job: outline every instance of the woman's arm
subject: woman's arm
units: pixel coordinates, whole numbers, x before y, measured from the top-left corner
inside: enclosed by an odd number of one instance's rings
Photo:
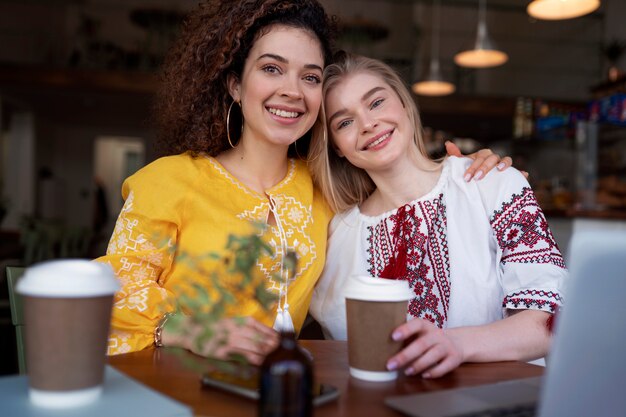
[[[473,179],[478,180],[482,179],[490,171],[495,167],[500,171],[502,171],[513,165],[511,157],[507,156],[501,158],[498,154],[493,153],[490,149],[483,149],[468,155],[463,155],[457,145],[450,141],[445,142],[446,151],[449,156],[467,157],[473,160],[473,163],[469,166],[464,175],[465,182],[468,182]],[[527,177],[528,177],[528,173],[521,171]]]
[[[119,216],[105,256],[96,259],[96,261],[111,264],[122,287],[115,295],[111,321],[111,327],[107,354],[112,355],[141,350],[153,344],[154,340],[154,330],[165,313],[175,309],[175,296],[163,287],[163,272],[171,269],[173,258],[172,246],[176,241],[176,225],[170,222],[151,219],[141,208],[142,204],[136,200],[134,193],[128,193],[124,207]]]
[[[551,313],[537,310],[509,310],[509,316],[501,320],[482,326],[472,326],[447,329],[445,333],[463,347],[463,354],[464,362],[508,361],[512,360],[525,361],[536,359],[547,355],[550,344],[551,336],[545,322]]]
[[[549,313],[535,310],[523,310],[512,314],[506,318],[486,325],[461,327],[443,330],[438,328],[428,321],[421,319],[414,319],[396,328],[391,337],[397,341],[410,341],[404,349],[389,359],[387,365],[389,369],[398,369],[406,366],[405,373],[409,375],[421,374],[423,378],[434,378],[442,376],[465,362],[487,362],[517,360],[525,361],[545,356],[549,348],[551,337],[545,323]]]

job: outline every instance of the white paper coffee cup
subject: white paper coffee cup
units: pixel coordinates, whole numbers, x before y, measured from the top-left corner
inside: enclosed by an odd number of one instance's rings
[[[344,291],[346,299],[347,331],[350,373],[355,378],[371,381],[388,381],[397,378],[397,371],[388,371],[385,366],[389,358],[401,348],[402,343],[394,341],[391,337],[392,331],[398,326],[406,321],[408,306],[408,302],[414,295],[410,289],[407,281],[381,278],[374,278],[367,276],[353,276],[348,279]]]
[[[19,282],[16,289],[24,298],[26,361],[29,384],[29,395],[32,403],[41,407],[58,408],[79,406],[94,402],[101,394],[113,296],[120,286],[110,265],[86,260],[59,260],[45,262],[28,268],[24,276]]]

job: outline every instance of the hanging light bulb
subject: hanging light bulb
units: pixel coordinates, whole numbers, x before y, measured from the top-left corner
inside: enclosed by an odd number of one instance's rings
[[[463,67],[476,68],[487,68],[502,65],[508,61],[508,55],[504,52],[497,49],[488,35],[486,21],[486,9],[485,0],[479,0],[479,16],[476,41],[473,49],[461,52],[455,55],[454,60],[456,64]]]
[[[442,96],[452,94],[455,90],[455,85],[444,80],[441,72],[439,58],[439,25],[440,21],[439,12],[439,0],[433,0],[433,26],[431,38],[431,56],[429,73],[426,79],[422,81],[413,84],[412,88],[413,92],[419,95],[432,96]]]
[[[440,70],[439,60],[431,58],[429,74],[427,78],[423,81],[413,84],[412,89],[417,95],[434,96],[440,96],[452,94],[455,90],[455,85],[444,80]]]
[[[535,18],[545,20],[558,20],[576,18],[592,12],[599,8],[600,4],[600,0],[533,0],[527,7],[527,11],[529,15]]]

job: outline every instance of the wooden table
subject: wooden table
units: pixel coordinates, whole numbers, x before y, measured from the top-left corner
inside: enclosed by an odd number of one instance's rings
[[[305,340],[300,344],[312,353],[315,359],[315,376],[317,380],[336,386],[340,390],[341,394],[338,400],[315,409],[315,416],[374,416],[378,417],[393,416],[397,417],[402,415],[386,406],[383,402],[386,396],[475,385],[523,377],[540,376],[544,368],[519,362],[508,362],[477,364],[465,364],[443,378],[432,380],[424,380],[418,377],[410,377],[400,376],[397,381],[378,383],[360,381],[349,376],[346,343],[339,341]],[[233,417],[244,416],[256,416],[256,403],[231,394],[208,388],[202,388],[199,377],[201,370],[195,371],[182,364],[180,356],[165,347],[110,357],[109,364],[146,385],[192,407],[197,416]]]

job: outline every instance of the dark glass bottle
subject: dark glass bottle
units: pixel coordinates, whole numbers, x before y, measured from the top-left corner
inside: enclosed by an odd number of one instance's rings
[[[275,350],[268,354],[261,366],[260,375],[260,390],[259,417],[310,417],[312,413],[312,403],[313,373],[311,359],[298,347],[294,332],[282,332],[278,346]]]

